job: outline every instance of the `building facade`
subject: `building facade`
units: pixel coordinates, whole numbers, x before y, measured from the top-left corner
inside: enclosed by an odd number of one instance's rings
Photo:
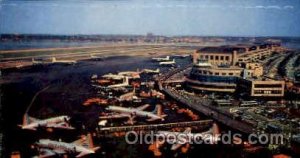
[[[189,77],[186,78],[187,87],[191,88],[192,89],[200,91],[221,92],[229,92],[231,93],[235,91],[236,87],[236,83],[238,78],[241,74],[243,69],[242,68],[234,67],[227,68],[214,66],[207,62],[206,63],[202,63],[194,64],[194,65],[190,73]]]
[[[270,79],[246,79],[240,78],[238,81],[238,91],[241,93],[243,93],[248,96],[255,97],[280,97],[284,96],[285,82],[283,81],[278,81]]]
[[[190,73],[186,79],[186,86],[193,90],[211,92],[219,92],[232,93],[241,88],[241,87],[247,89],[247,94],[250,96],[283,96],[284,92],[284,81],[278,81],[264,80],[260,79],[263,74],[263,66],[256,60],[260,60],[269,56],[277,49],[278,45],[266,44],[261,44],[259,45],[242,45],[230,46],[210,47],[206,47],[198,50],[193,53],[193,61],[194,65]]]

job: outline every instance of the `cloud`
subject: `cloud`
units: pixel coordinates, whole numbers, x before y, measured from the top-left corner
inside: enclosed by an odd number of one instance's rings
[[[270,9],[271,11],[271,9],[275,10],[290,9],[294,9],[294,6],[289,6],[291,5],[285,6],[276,6],[278,5],[266,6],[259,5],[257,6],[250,6],[240,7],[238,8],[253,9]]]
[[[287,6],[282,7],[285,9],[294,9],[294,6],[287,5]]]
[[[193,4],[193,5],[186,3],[188,4],[179,3],[181,4],[169,4],[171,3],[166,4],[162,3],[148,4],[133,4],[129,5],[125,4],[115,5],[117,4],[111,5],[99,5],[92,3],[72,3],[72,5],[68,5],[63,3],[61,4],[56,3],[58,2],[52,3],[44,2],[36,3],[32,3],[30,2],[26,3],[22,3],[18,4],[10,2],[11,3],[2,3],[3,7],[6,6],[31,5],[29,6],[40,7],[64,7],[68,8],[73,7],[79,7],[83,6],[91,8],[104,8],[102,7],[108,8],[106,7],[113,8],[118,8],[133,9],[146,8],[144,9],[155,8],[161,9],[168,8],[176,8],[180,9],[189,8],[210,9],[258,9],[279,10],[287,10],[294,9],[294,6],[290,5],[281,6],[277,5],[256,5],[251,6],[243,5],[217,5],[209,4],[211,5],[205,4]],[[0,3],[4,1],[0,0]]]
[[[279,9],[277,10],[283,9],[279,6],[273,6],[275,5],[271,6],[264,6],[258,5],[260,6],[256,6],[252,8],[259,9]]]
[[[267,6],[266,9],[283,9],[279,6]]]
[[[17,6],[17,4],[15,3],[3,3],[2,6]]]

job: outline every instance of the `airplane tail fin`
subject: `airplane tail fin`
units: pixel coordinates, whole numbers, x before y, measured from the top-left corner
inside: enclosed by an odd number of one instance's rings
[[[22,125],[24,126],[29,124],[30,122],[30,120],[28,114],[24,114],[23,118],[23,122]]]
[[[187,134],[190,133],[191,133],[191,128],[189,126],[188,129],[187,127],[183,133]]]
[[[170,58],[170,56],[166,56],[167,60],[171,59]]]
[[[92,139],[92,135],[90,133],[85,136],[81,136],[83,137],[81,138],[80,139],[73,142],[73,143],[84,147],[88,149],[90,149],[94,151],[98,150],[100,147],[95,147]]]
[[[38,119],[31,117],[26,113],[25,113],[23,117],[23,120],[22,125],[18,125],[18,126],[23,128],[25,126],[35,121],[38,121]],[[36,129],[31,129],[34,130]]]
[[[129,85],[129,78],[127,77],[125,77],[125,84]]]
[[[159,115],[161,115],[162,111],[162,108],[160,104],[157,104],[155,108],[152,112],[153,113]]]
[[[163,115],[162,109],[162,105],[158,104],[157,104],[155,108],[152,113],[153,113],[163,118],[164,117],[168,116],[164,114]]]
[[[220,131],[218,125],[215,123],[213,123],[212,129],[212,133],[215,137],[215,135],[219,135],[220,133]]]
[[[29,115],[25,113],[23,117],[23,126],[26,125],[27,125],[35,121],[37,121],[39,120],[33,117],[30,117]]]

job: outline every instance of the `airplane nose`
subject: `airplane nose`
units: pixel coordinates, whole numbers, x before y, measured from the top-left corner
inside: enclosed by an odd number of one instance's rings
[[[20,127],[23,129],[29,129],[29,127],[25,126]]]

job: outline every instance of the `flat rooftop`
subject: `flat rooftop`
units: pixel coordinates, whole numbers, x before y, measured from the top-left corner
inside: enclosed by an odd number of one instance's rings
[[[257,48],[258,47],[263,49],[271,46],[275,45],[277,44],[267,43],[256,43],[252,44],[241,44],[233,45],[215,46],[205,47],[197,50],[197,52],[212,53],[232,53],[233,51],[237,51],[239,53],[243,53],[247,50],[246,49],[252,50],[256,50]]]
[[[212,53],[232,53],[234,51],[238,51],[236,52],[241,53],[245,51],[245,48],[243,48],[232,46],[217,46],[215,47],[205,47],[201,49],[197,50],[197,52]]]

